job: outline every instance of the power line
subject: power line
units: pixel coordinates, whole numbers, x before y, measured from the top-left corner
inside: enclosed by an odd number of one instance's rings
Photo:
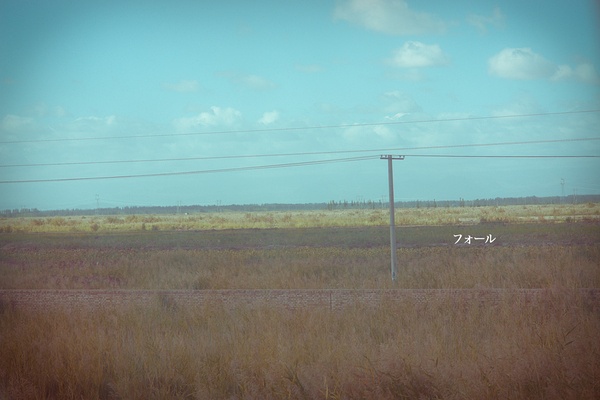
[[[0,184],[33,183],[54,182],[80,181],[137,178],[158,177],[203,174],[216,173],[237,172],[257,170],[283,168],[307,166],[333,163],[361,161],[378,158],[380,156],[363,156],[357,157],[330,159],[311,161],[265,165],[204,170],[140,174],[130,175],[118,175],[91,177],[58,178],[44,179],[15,180],[11,181],[0,181]],[[401,157],[435,157],[458,158],[526,158],[539,159],[582,158],[600,158],[598,155],[474,155],[451,155],[429,154],[415,154]]]
[[[411,154],[406,157],[413,157],[436,158],[600,158],[600,155],[460,155],[438,154]]]
[[[324,151],[312,152],[281,153],[271,154],[237,155],[211,156],[176,158],[152,159],[124,160],[92,161],[68,162],[37,163],[23,164],[10,164],[0,165],[0,168],[17,167],[37,167],[60,166],[87,165],[115,164],[138,163],[171,162],[209,160],[243,158],[262,158],[275,157],[308,156],[359,153],[371,153],[375,152],[379,153],[405,151],[439,149],[478,147],[536,144],[587,141],[595,141],[600,140],[600,136],[596,138],[579,138],[526,141],[486,143],[447,145],[412,147],[388,148],[373,149],[351,150]]]
[[[358,161],[376,158],[374,156],[357,157],[336,159],[331,159],[291,163],[265,165],[229,168],[206,170],[176,172],[155,173],[128,175],[115,175],[109,176],[87,177],[60,178],[42,179],[19,180],[7,181],[0,181],[0,184],[31,183],[56,182],[79,181],[99,180],[118,179],[137,178],[158,177],[186,175],[232,172],[236,172],[267,169],[284,168],[306,166],[333,163]]]
[[[569,111],[505,115],[473,117],[465,117],[434,119],[403,121],[394,121],[371,123],[342,124],[299,127],[266,128],[254,129],[198,132],[132,135],[110,136],[100,137],[67,138],[39,139],[16,140],[0,141],[0,144],[46,143],[51,142],[86,141],[132,139],[191,136],[202,135],[217,135],[247,133],[267,133],[291,131],[333,129],[357,127],[380,126],[398,125],[424,123],[447,122],[472,121],[481,120],[536,117],[577,114],[600,112],[600,108],[591,110]]]

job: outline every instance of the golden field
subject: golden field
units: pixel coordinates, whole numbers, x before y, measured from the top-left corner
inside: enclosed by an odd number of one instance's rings
[[[314,289],[335,288],[358,289],[398,289],[521,288],[600,288],[600,245],[586,245],[524,246],[492,246],[468,247],[450,246],[403,248],[398,249],[398,262],[399,276],[394,284],[390,279],[389,247],[355,248],[321,247],[214,249],[191,249],[135,248],[123,249],[101,248],[41,248],[24,250],[15,248],[5,250],[0,258],[1,289],[149,289],[153,290],[212,289]]]
[[[301,211],[285,212],[230,212],[182,214],[176,215],[129,215],[58,217],[36,218],[31,217],[11,218],[0,218],[0,232],[18,232],[39,233],[140,231],[147,230],[191,230],[232,229],[293,228],[331,227],[386,226],[389,222],[389,209],[350,209],[346,210]],[[413,208],[397,208],[395,214],[397,225],[459,225],[485,223],[568,222],[600,220],[600,204],[596,203],[581,204],[505,206]]]
[[[174,306],[158,301],[145,307],[124,306],[87,311],[56,308],[39,311],[21,309],[0,303],[0,398],[63,399],[367,399],[428,398],[453,399],[591,399],[600,398],[600,314],[575,295],[562,295],[541,303],[502,302],[496,305],[467,304],[461,307],[440,301],[421,303],[383,303],[374,308],[357,302],[340,311],[321,309],[290,310],[274,307]],[[600,228],[597,204],[584,205],[409,209],[397,209],[399,274],[397,283],[391,283],[389,265],[389,235],[387,210],[359,210],[287,213],[231,213],[166,216],[126,216],[1,220],[0,251],[0,289],[118,289],[187,290],[263,288],[292,289],[348,288],[352,289],[541,288],[565,289],[600,288]],[[496,236],[495,244],[454,245],[454,233]]]
[[[5,310],[0,317],[0,371],[1,393],[4,398],[59,399],[378,399],[421,398],[466,399],[596,399],[600,391],[600,319],[597,312],[583,309],[576,299],[557,299],[543,308],[513,306],[455,308],[447,304],[431,303],[424,306],[383,305],[376,309],[356,305],[340,313],[322,309],[289,311],[264,307],[258,309],[209,307],[172,309],[160,306],[100,311],[93,313],[54,311],[28,314]]]

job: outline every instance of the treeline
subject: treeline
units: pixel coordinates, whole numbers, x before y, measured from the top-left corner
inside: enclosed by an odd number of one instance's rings
[[[486,199],[464,200],[466,199],[435,201],[437,200],[427,201],[422,201],[418,200],[395,203],[397,207],[404,208],[418,208],[455,207],[471,207],[494,206],[527,205],[577,204],[600,202],[600,195],[570,195],[562,197],[561,196],[541,197],[534,196],[522,197],[515,197]]]
[[[0,212],[1,217],[37,217],[98,215],[102,216],[113,215],[166,214],[180,214],[211,213],[228,211],[234,212],[288,211],[365,209],[388,208],[388,202],[381,200],[363,200],[349,201],[345,200],[337,201],[333,200],[326,203],[283,204],[279,203],[259,204],[229,205],[152,206],[114,207],[91,209],[71,209],[42,211],[35,208],[29,208],[6,210]],[[563,197],[559,196],[545,197],[534,196],[467,200],[463,199],[455,200],[420,200],[395,202],[395,207],[400,208],[474,207],[489,206],[532,205],[596,203],[600,201],[600,195],[570,195]]]

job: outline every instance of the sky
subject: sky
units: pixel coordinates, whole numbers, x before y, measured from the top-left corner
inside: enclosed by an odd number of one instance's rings
[[[404,155],[404,160],[393,161],[396,201],[600,194],[600,7],[596,0],[420,1],[388,0],[282,1],[77,1],[5,0],[0,3],[0,209],[36,208],[41,210],[106,207],[232,204],[297,203],[388,199],[387,161],[379,158],[381,154]],[[579,156],[525,158],[513,156]]]

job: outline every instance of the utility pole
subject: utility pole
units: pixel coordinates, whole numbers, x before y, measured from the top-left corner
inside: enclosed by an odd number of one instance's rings
[[[396,282],[397,276],[397,252],[395,222],[394,196],[393,179],[393,160],[404,160],[404,156],[382,155],[380,159],[388,159],[388,170],[389,192],[390,221],[390,237],[391,259],[391,271],[392,281]]]

